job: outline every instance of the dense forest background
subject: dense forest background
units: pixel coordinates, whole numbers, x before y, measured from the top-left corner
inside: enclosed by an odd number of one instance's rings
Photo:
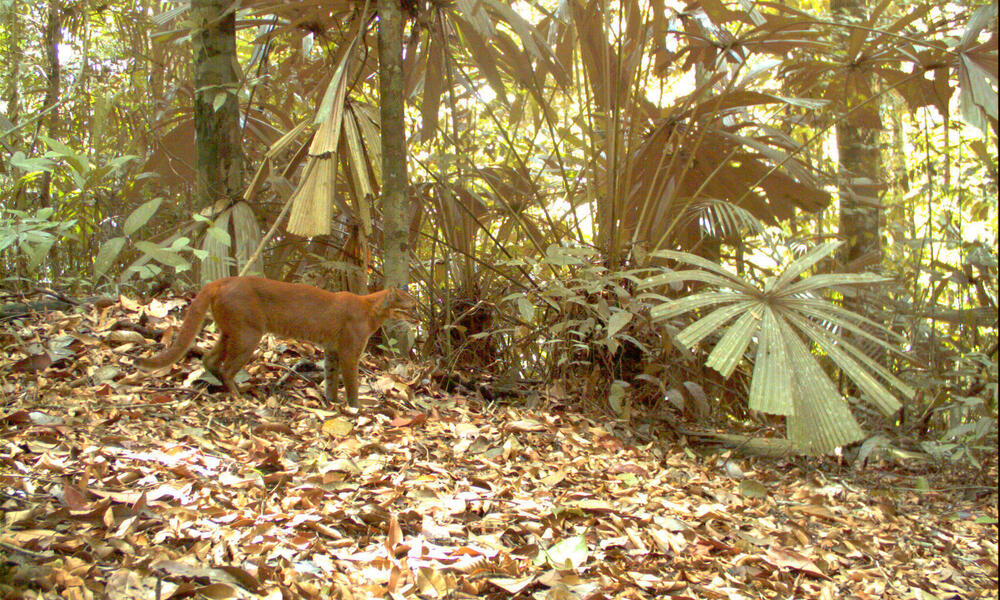
[[[863,437],[842,399],[856,412],[929,433],[943,453],[966,452],[996,415],[997,182],[996,139],[996,5],[843,1],[757,6],[721,3],[467,2],[403,2],[401,76],[407,181],[394,232],[423,303],[417,354],[505,381],[574,379],[584,398],[608,402],[622,416],[637,407],[746,418],[759,411],[788,417],[793,439],[825,452]],[[384,246],[380,106],[378,20],[373,2],[243,2],[235,14],[225,2],[27,2],[3,1],[3,145],[0,249],[6,290],[27,292],[42,284],[65,291],[146,291],[155,286],[193,287],[251,263],[252,272],[359,292],[384,284]],[[797,413],[814,425],[821,413],[825,440],[795,426]],[[692,272],[675,250],[701,258]]]
[[[245,272],[359,293],[408,282],[419,303],[416,328],[390,327],[377,350],[428,366],[421,375],[441,388],[493,400],[539,397],[603,415],[647,439],[699,439],[769,456],[837,454],[859,464],[879,455],[930,468],[952,465],[995,486],[997,430],[997,4],[971,1],[832,0],[825,2],[534,0],[190,0],[0,0],[0,290],[4,294],[1,372],[41,374],[68,355],[64,338],[30,333],[31,316],[45,309],[105,309],[104,296],[130,311],[167,291],[187,293],[216,278]],[[124,355],[146,350],[123,337],[113,342]]]

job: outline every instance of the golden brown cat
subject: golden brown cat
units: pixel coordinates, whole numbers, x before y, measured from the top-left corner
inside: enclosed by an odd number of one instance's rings
[[[262,335],[267,332],[283,337],[312,342],[324,348],[327,402],[336,402],[339,379],[343,377],[347,400],[354,407],[358,400],[358,362],[369,338],[387,318],[403,316],[416,302],[405,290],[390,288],[367,295],[358,295],[347,292],[331,292],[303,284],[282,282],[253,276],[223,278],[207,284],[196,296],[187,310],[184,320],[170,347],[153,357],[136,359],[135,363],[142,369],[153,370],[168,366],[182,358],[193,344],[209,310],[221,335],[217,345],[202,358],[206,369],[218,378],[232,394],[239,394],[232,377],[249,361]],[[331,364],[338,361],[339,373]]]

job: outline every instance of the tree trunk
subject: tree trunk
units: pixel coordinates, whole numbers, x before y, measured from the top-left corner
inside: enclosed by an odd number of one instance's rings
[[[843,108],[848,112],[836,125],[837,144],[839,157],[838,174],[839,200],[839,236],[845,243],[841,250],[840,258],[845,271],[854,272],[879,269],[882,258],[881,229],[884,216],[880,194],[883,188],[883,168],[880,146],[881,125],[878,100],[873,98],[871,64],[862,62],[862,49],[857,56],[845,56],[846,62]],[[878,320],[881,309],[881,290],[874,288],[860,289],[856,295],[844,297],[843,306],[858,314]],[[866,22],[868,13],[867,0],[831,0],[831,8],[835,17],[849,23],[862,24]],[[841,391],[852,396],[858,393],[857,388],[841,374]],[[886,353],[879,349],[868,349],[869,357],[883,363],[888,359]],[[863,348],[867,345],[858,335],[846,333],[847,340]],[[848,45],[852,30],[845,27],[843,42]]]
[[[149,98],[162,98],[164,94],[164,84],[166,64],[164,57],[168,54],[164,44],[153,43],[147,38],[143,44],[143,51],[148,52],[151,59],[151,69],[149,75]],[[142,0],[139,9],[140,14],[158,14],[164,10],[156,0]]]
[[[213,217],[229,206],[231,202],[242,190],[242,166],[241,135],[237,94],[239,79],[235,32],[235,11],[231,0],[192,0],[190,11],[195,30],[192,38],[194,93],[196,201],[199,206],[210,209]],[[203,284],[221,274],[236,274],[227,269],[200,270]],[[234,252],[231,246],[227,255],[208,257],[226,265]]]
[[[6,58],[4,71],[2,75],[4,79],[3,101],[7,104],[6,117],[13,125],[17,126],[20,119],[21,102],[20,95],[20,81],[24,51],[22,47],[22,26],[18,0],[13,0],[10,5],[3,8],[3,17],[2,22],[6,33],[3,54]],[[20,149],[21,133],[15,133],[0,139],[5,145],[4,150],[11,154],[14,149]]]
[[[192,39],[194,74],[194,95],[196,190],[199,205],[205,207],[212,206],[216,201],[234,198],[242,189],[242,168],[241,135],[239,123],[239,108],[236,94],[239,83],[239,74],[236,69],[237,64],[235,30],[235,15],[230,0],[191,0],[191,14],[196,30]]]
[[[44,33],[44,43],[47,66],[46,77],[46,89],[43,104],[43,110],[53,107],[58,103],[59,98],[61,75],[61,67],[58,54],[58,47],[61,40],[61,15],[62,9],[60,0],[50,0],[48,8]],[[39,181],[39,206],[51,206],[51,171],[43,171]],[[59,139],[59,117],[57,108],[52,108],[45,118],[47,134],[54,139]]]
[[[839,159],[839,205],[840,211],[839,234],[846,244],[842,254],[843,262],[853,271],[879,265],[882,254],[880,230],[883,213],[880,195],[882,187],[882,163],[879,142],[879,102],[871,99],[871,74],[863,71],[868,65],[856,65],[857,71],[846,77],[844,105],[849,112],[837,125],[836,130]],[[835,16],[853,23],[863,22],[867,14],[866,0],[831,0],[831,9]],[[850,63],[856,61],[859,57],[850,55],[845,59]],[[850,32],[845,30],[845,43]]]
[[[380,106],[381,128],[382,174],[381,200],[383,219],[383,263],[384,285],[405,288],[409,282],[410,252],[409,221],[410,209],[407,197],[407,175],[402,60],[403,16],[399,0],[378,0],[379,30]],[[384,328],[389,339],[395,341],[396,347],[408,353],[410,344],[407,327],[401,321],[387,322]]]

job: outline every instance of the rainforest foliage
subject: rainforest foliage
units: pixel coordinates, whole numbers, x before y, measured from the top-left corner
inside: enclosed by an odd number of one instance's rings
[[[0,1],[0,45],[6,58],[0,72],[0,257],[5,291],[18,296],[47,286],[67,294],[143,293],[169,285],[180,291],[241,269],[358,292],[410,276],[422,305],[413,353],[471,380],[572,382],[575,398],[604,407],[619,418],[688,419],[775,428],[803,452],[824,453],[868,439],[892,439],[951,460],[972,460],[995,440],[997,379],[997,9],[994,3],[837,0],[831,3],[667,2],[425,1],[401,3],[401,62],[380,61],[380,2],[242,2],[234,13],[227,2]],[[391,146],[382,139],[386,105],[402,101],[404,134]],[[378,83],[400,69],[399,92]],[[392,172],[392,209],[380,199]]]

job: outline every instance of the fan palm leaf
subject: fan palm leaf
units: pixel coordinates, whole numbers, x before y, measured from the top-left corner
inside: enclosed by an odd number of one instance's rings
[[[748,405],[754,410],[786,416],[788,438],[804,453],[825,453],[864,437],[842,394],[821,366],[816,351],[825,354],[860,391],[863,397],[887,415],[899,410],[900,402],[889,388],[908,398],[915,392],[849,340],[865,339],[892,353],[903,354],[895,344],[901,340],[880,326],[817,295],[822,291],[845,286],[871,285],[887,279],[871,274],[824,274],[802,277],[804,273],[835,251],[840,244],[835,242],[820,245],[789,264],[781,274],[757,286],[708,259],[681,252],[659,251],[654,256],[700,267],[692,270],[669,270],[646,278],[639,286],[646,289],[679,282],[695,282],[713,287],[685,298],[669,300],[651,310],[653,320],[664,320],[691,311],[712,308],[678,333],[677,341],[690,348],[718,333],[719,337],[708,357],[707,364],[728,378],[756,342]]]

